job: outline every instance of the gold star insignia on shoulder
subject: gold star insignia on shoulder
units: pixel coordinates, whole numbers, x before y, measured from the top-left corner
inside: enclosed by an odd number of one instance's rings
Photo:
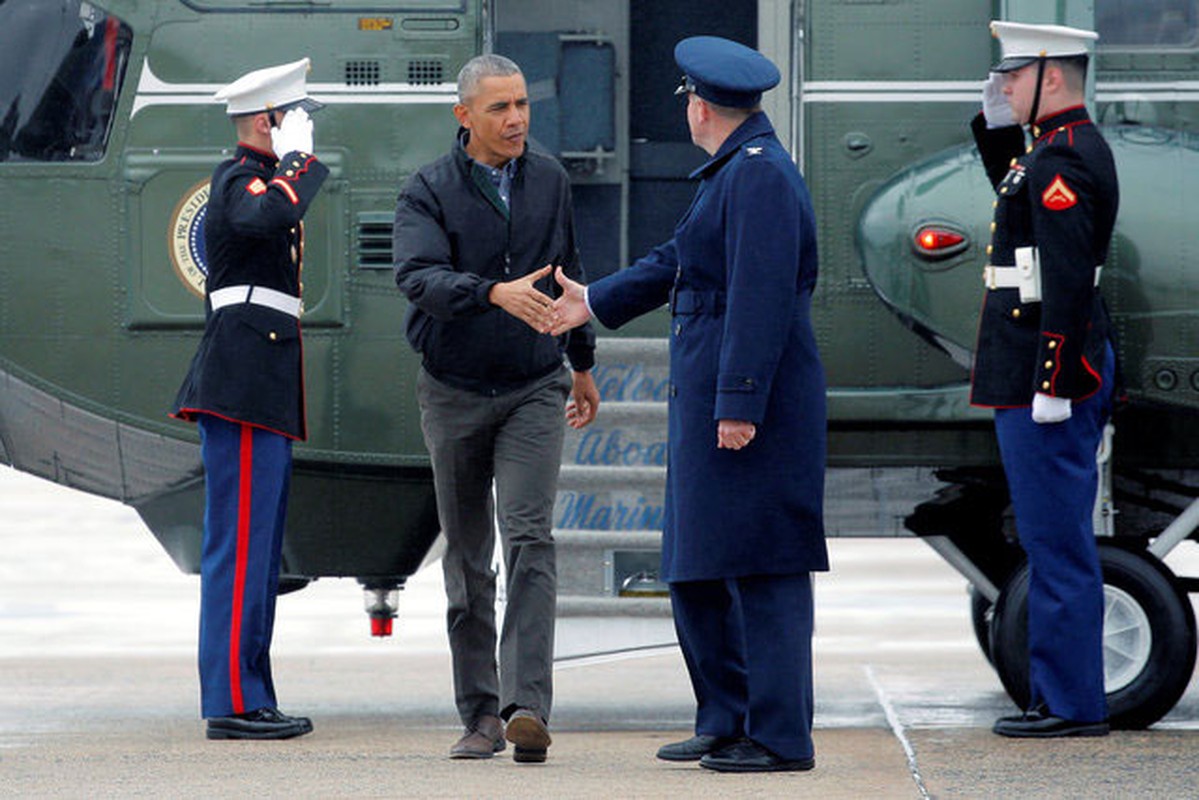
[[[746,149],[747,155],[752,156],[760,155],[763,151],[763,147],[759,146],[753,147],[747,147]]]

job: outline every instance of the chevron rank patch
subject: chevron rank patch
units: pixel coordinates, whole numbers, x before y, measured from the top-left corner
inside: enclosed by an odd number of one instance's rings
[[[1042,194],[1042,203],[1048,209],[1054,211],[1062,211],[1077,205],[1077,194],[1070,189],[1059,173]]]
[[[267,191],[267,186],[261,179],[256,177],[253,181],[248,184],[246,188],[249,193],[256,196],[263,194]]]

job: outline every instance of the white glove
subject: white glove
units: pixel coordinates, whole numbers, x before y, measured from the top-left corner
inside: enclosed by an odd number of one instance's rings
[[[281,159],[288,153],[292,152],[313,153],[313,123],[307,112],[302,107],[296,107],[287,112],[277,127],[271,129],[272,148],[277,156]]]
[[[1056,397],[1040,393],[1035,393],[1032,405],[1032,418],[1034,422],[1043,424],[1063,422],[1071,417],[1072,413],[1070,398]]]
[[[1011,106],[1007,97],[1002,91],[1006,80],[1004,74],[996,72],[991,72],[983,88],[982,99],[983,113],[988,129],[1012,126],[1017,124]]]

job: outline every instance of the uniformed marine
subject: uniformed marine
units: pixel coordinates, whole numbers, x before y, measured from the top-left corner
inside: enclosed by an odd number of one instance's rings
[[[805,182],[759,107],[761,93],[777,84],[780,75],[772,62],[750,48],[716,37],[692,37],[677,44],[674,57],[685,75],[682,87],[693,140],[712,157],[690,176],[701,180],[693,202],[668,241],[625,270],[587,286],[586,299],[596,319],[612,329],[669,301],[671,312],[670,348],[669,451],[661,576],[670,586],[676,628],[697,699],[695,738],[661,747],[659,758],[700,761],[701,766],[724,771],[808,770],[813,766],[811,658],[812,606],[811,572],[828,569],[822,511],[826,433],[825,384],[809,313],[817,275],[816,224]],[[561,279],[567,290],[559,305],[564,325],[588,318],[581,287]]]
[[[291,442],[306,438],[300,326],[304,214],[329,172],[313,153],[312,122],[307,113],[321,107],[306,94],[308,58],[252,72],[217,92],[240,137],[235,155],[217,166],[212,176],[205,226],[207,262],[205,331],[174,405],[173,416],[199,423],[206,477],[206,501],[201,569],[202,592],[199,658],[203,717],[207,718],[207,738],[286,738],[310,732],[311,720],[279,713],[272,681],[269,656],[291,467]]]
[[[1028,602],[1030,705],[1023,714],[998,720],[994,732],[1007,736],[1036,737],[1104,734],[1108,731],[1102,660],[1103,586],[1092,520],[1098,477],[1096,457],[1110,408],[1114,369],[1109,322],[1098,287],[1118,208],[1118,187],[1113,155],[1083,106],[1088,44],[1096,33],[1058,26],[992,22],[992,31],[1001,41],[1004,59],[993,69],[984,91],[984,110],[971,124],[984,165],[997,192],[972,380],[972,404],[995,408],[996,429],[1020,539],[1031,566]],[[1027,146],[1022,123],[1028,123],[1032,143]]]

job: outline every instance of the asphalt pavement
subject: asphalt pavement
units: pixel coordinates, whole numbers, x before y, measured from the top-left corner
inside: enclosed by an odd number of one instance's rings
[[[208,742],[198,715],[195,657],[199,579],[179,573],[133,511],[0,467],[0,797],[525,797],[531,798],[782,797],[853,798],[1198,797],[1199,688],[1194,681],[1178,707],[1149,731],[1115,733],[1104,739],[1011,741],[990,734],[993,718],[1014,710],[973,639],[964,581],[916,540],[832,540],[832,571],[816,580],[816,769],[805,774],[726,775],[654,759],[658,746],[689,735],[694,705],[681,657],[663,624],[658,646],[619,655],[621,623],[610,624],[594,635],[596,655],[557,663],[550,757],[546,765],[516,765],[507,752],[484,762],[450,761],[446,752],[459,733],[452,697],[439,568],[422,570],[404,592],[394,638],[371,639],[358,585],[349,580],[324,580],[280,600],[273,662],[282,709],[314,718],[314,734],[286,742]]]

